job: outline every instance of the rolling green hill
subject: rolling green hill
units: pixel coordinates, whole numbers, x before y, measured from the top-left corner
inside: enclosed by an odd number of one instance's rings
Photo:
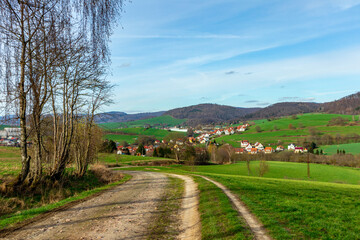
[[[320,114],[309,114],[297,115],[295,119],[291,116],[269,121],[270,120],[265,119],[252,121],[256,125],[252,125],[246,132],[239,134],[224,136],[222,136],[216,139],[217,143],[223,141],[232,145],[238,147],[241,140],[248,140],[251,142],[259,141],[266,145],[270,144],[272,146],[278,145],[279,143],[283,144],[294,143],[301,141],[306,137],[311,135],[310,129],[312,128],[318,131],[317,134],[320,137],[326,134],[328,134],[335,137],[337,134],[344,135],[356,133],[356,134],[360,134],[360,127],[359,123],[354,123],[358,125],[334,126],[326,126],[332,118],[339,117],[345,118],[352,122],[352,115],[326,114]],[[260,127],[261,131],[257,133],[256,126]],[[292,129],[290,129],[290,124],[292,125]]]
[[[146,119],[127,122],[121,122],[105,123],[99,124],[99,126],[106,130],[112,130],[122,128],[144,127],[144,125],[148,124],[151,126],[163,126],[170,127],[182,124],[187,120],[185,119],[177,119],[168,115],[163,115],[163,116]]]
[[[350,144],[345,144],[329,145],[325,145],[320,147],[319,149],[322,149],[324,153],[324,154],[329,155],[337,154],[337,150],[345,150],[346,153],[356,154],[360,154],[360,143],[348,143]]]

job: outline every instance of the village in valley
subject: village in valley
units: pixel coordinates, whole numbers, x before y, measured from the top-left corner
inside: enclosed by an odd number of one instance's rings
[[[118,142],[116,142],[117,154],[122,155],[154,156],[154,151],[161,146],[170,148],[171,150],[184,151],[186,146],[207,146],[211,144],[219,145],[216,141],[217,138],[223,135],[227,135],[240,134],[248,129],[251,126],[247,123],[235,127],[219,128],[212,130],[207,129],[205,130],[194,130],[192,136],[185,137],[174,139],[170,139],[169,141],[163,140],[154,140],[152,144],[141,146],[144,150],[139,151],[139,144],[134,144],[125,146]],[[239,147],[231,147],[228,143],[224,143],[230,146],[235,154],[261,154],[259,153],[269,154],[286,150],[296,153],[308,153],[308,148],[297,146],[293,143],[288,144],[286,148],[282,145],[279,145],[275,147],[265,146],[260,142],[251,143],[249,140],[241,140],[239,143]],[[186,133],[190,129],[184,128],[165,128],[166,130],[176,132],[182,132]]]

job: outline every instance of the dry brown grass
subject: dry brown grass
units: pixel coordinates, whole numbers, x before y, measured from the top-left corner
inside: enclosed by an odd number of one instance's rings
[[[113,171],[109,169],[104,165],[100,164],[96,164],[92,165],[90,170],[91,170],[98,179],[103,183],[108,183],[115,182],[121,180],[124,176],[123,174],[117,171]]]

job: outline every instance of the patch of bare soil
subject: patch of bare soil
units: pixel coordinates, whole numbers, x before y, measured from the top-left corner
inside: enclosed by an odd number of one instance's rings
[[[152,220],[152,216],[158,212],[157,207],[169,179],[164,174],[147,172],[127,172],[134,176],[131,180],[96,197],[65,210],[57,213],[43,220],[30,225],[16,231],[6,237],[5,239],[106,239],[147,239],[147,225]]]
[[[201,239],[201,223],[200,216],[198,208],[199,202],[199,194],[198,190],[197,185],[191,177],[182,175],[173,174],[169,174],[170,176],[179,178],[185,181],[185,187],[184,194],[182,202],[181,211],[180,209],[182,222],[181,231],[179,238],[180,239],[196,240]]]
[[[228,197],[231,201],[239,213],[245,220],[254,234],[256,239],[259,240],[270,240],[273,239],[269,236],[261,222],[247,209],[246,205],[242,202],[228,189],[225,186],[220,183],[206,177],[198,175],[206,180],[211,182],[221,189]]]

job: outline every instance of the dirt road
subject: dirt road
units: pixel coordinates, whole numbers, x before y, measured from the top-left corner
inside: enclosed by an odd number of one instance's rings
[[[52,216],[42,221],[32,224],[9,235],[4,239],[146,239],[147,225],[151,220],[152,215],[158,211],[156,207],[161,198],[168,180],[167,176],[161,173],[141,172],[130,172],[134,177],[128,182],[104,193],[99,196],[77,205],[62,212],[56,213]]]
[[[197,240],[201,239],[201,224],[200,215],[198,210],[199,200],[199,193],[197,185],[191,177],[183,175],[169,174],[170,176],[179,178],[185,181],[185,189],[184,196],[182,200],[181,215],[182,220],[181,233],[179,236],[179,239],[184,240],[182,239]]]

